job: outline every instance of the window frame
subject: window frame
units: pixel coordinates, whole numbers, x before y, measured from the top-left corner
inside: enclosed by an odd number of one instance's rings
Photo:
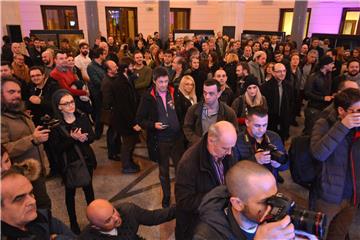
[[[280,8],[280,16],[278,28],[278,31],[283,32],[282,29],[283,24],[284,20],[284,16],[286,12],[293,12],[294,14],[294,8]],[[308,23],[306,29],[305,36],[308,36],[308,32],[311,18],[311,8],[307,8],[307,13],[309,13],[309,18]]]
[[[190,30],[191,28],[191,8],[170,8],[170,13],[173,12],[174,14],[174,27],[173,31],[178,30]],[[175,29],[175,27],[177,24],[176,18],[175,17],[175,13],[177,13],[178,12],[187,12],[188,16],[187,19],[187,23],[188,21],[189,25],[187,29]],[[171,25],[171,24],[169,21],[169,25]],[[169,20],[170,21],[170,17]]]
[[[106,23],[107,37],[111,36],[109,34],[110,30],[109,32],[108,17],[107,19],[108,14],[108,10],[118,10],[122,8],[125,9],[129,10],[133,10],[135,14],[134,13],[135,19],[135,30],[134,28],[135,37],[138,33],[138,8],[136,7],[131,7],[113,6],[105,6],[105,19]],[[129,35],[128,37],[130,37]]]
[[[44,30],[79,30],[79,22],[78,15],[77,6],[67,5],[40,5],[42,16]],[[76,23],[73,29],[67,29],[63,28],[59,29],[48,29],[46,14],[46,10],[57,10],[59,12],[59,10],[63,10],[61,11],[64,12],[64,10],[74,10],[75,12]],[[60,18],[60,14],[59,14],[59,18]],[[63,18],[62,20],[64,20]]]
[[[359,8],[355,7],[351,8],[344,8],[343,7],[342,14],[340,21],[338,34],[345,35],[342,33],[344,29],[345,24],[345,20],[347,12],[359,11],[360,13],[360,6]],[[349,34],[345,34],[348,35],[355,36],[357,35],[360,35],[360,19],[358,23],[357,29],[355,29],[355,34],[353,35]]]

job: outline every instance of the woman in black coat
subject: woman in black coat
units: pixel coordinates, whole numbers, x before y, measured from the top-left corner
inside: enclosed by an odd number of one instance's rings
[[[65,185],[65,195],[66,205],[70,221],[71,228],[74,233],[79,234],[80,230],[76,217],[75,204],[76,182],[69,182],[68,173],[70,164],[79,161],[86,162],[80,166],[87,169],[81,169],[82,173],[87,170],[89,174],[85,174],[83,178],[90,175],[88,184],[81,184],[88,204],[94,200],[94,192],[92,184],[92,176],[97,164],[95,155],[90,145],[94,141],[95,137],[94,133],[87,115],[76,110],[75,102],[73,97],[66,89],[60,89],[54,93],[53,100],[54,112],[58,119],[60,119],[60,125],[54,128],[52,132],[53,135],[57,153],[59,155],[63,178]]]

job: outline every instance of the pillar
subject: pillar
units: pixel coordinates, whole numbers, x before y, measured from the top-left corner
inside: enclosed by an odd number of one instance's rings
[[[85,8],[86,18],[88,37],[88,43],[92,46],[94,45],[96,37],[100,34],[99,26],[98,9],[97,5],[97,1],[96,0],[94,1],[85,1]]]
[[[297,47],[300,48],[301,46],[302,41],[304,37],[304,27],[306,23],[306,19],[308,2],[307,0],[303,1],[295,1],[293,18],[291,36],[292,36],[292,40],[296,42],[297,43]]]
[[[160,1],[158,2],[159,8],[159,31],[160,39],[164,45],[168,38],[169,29],[170,31],[169,24],[170,7],[170,3],[169,0],[164,0],[166,1]]]

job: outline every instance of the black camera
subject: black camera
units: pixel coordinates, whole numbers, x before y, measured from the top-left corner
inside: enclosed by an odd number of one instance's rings
[[[52,118],[48,115],[44,115],[44,116],[40,118],[41,124],[41,125],[43,128],[44,129],[51,129],[59,125],[60,124],[60,120],[53,118]]]
[[[271,156],[271,160],[273,160],[281,164],[285,164],[287,161],[287,157],[285,153],[281,151],[278,150],[276,146],[270,143],[268,143],[266,147],[263,149],[257,149],[257,151],[255,152],[269,151]]]
[[[326,217],[324,213],[319,212],[315,212],[303,209],[295,208],[295,202],[287,198],[283,194],[279,193],[267,199],[267,204],[271,206],[271,210],[269,214],[265,219],[266,222],[275,222],[283,219],[286,215],[290,216],[292,224],[296,230],[304,231],[308,233],[317,236],[320,240],[324,237],[326,225]]]

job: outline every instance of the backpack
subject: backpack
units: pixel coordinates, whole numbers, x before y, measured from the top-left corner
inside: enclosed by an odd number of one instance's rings
[[[317,167],[317,163],[316,159],[312,155],[310,149],[310,136],[305,135],[303,136],[297,136],[292,139],[291,144],[289,151],[289,155],[290,171],[293,181],[298,184],[304,187],[309,189],[312,184],[316,180]]]

